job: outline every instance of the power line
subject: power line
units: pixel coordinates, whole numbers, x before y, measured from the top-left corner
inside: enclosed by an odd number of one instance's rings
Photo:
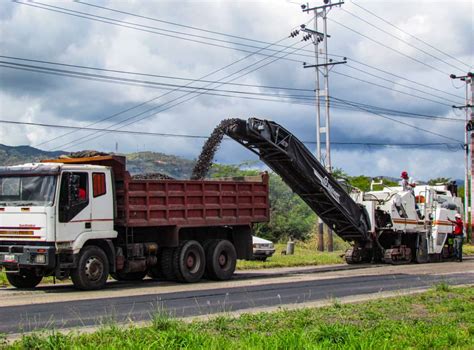
[[[108,72],[124,74],[131,75],[146,76],[158,78],[162,78],[171,80],[190,81],[194,82],[211,83],[216,83],[216,81],[200,79],[185,78],[181,77],[154,74],[139,72],[134,72],[115,69],[110,69],[65,63],[49,61],[34,59],[11,56],[0,55],[0,58],[4,58],[13,60],[17,60],[30,62],[41,63],[50,65],[63,66],[75,68]],[[297,88],[278,86],[273,86],[252,84],[234,83],[220,82],[221,84],[226,85],[248,87],[252,87],[268,89],[288,90],[295,91],[310,92],[314,92],[314,89],[309,89]]]
[[[425,143],[393,143],[371,142],[357,142],[337,141],[331,143],[339,145],[352,145],[390,147],[438,147],[442,146],[457,147],[461,147],[464,145],[460,143],[435,142]],[[194,139],[208,139],[209,136],[187,134],[165,133],[143,131],[127,130],[109,130],[112,133],[147,136],[172,137]],[[96,128],[83,127],[68,125],[31,122],[25,122],[6,120],[0,120],[0,123],[5,124],[30,126],[50,128],[78,130],[101,131],[104,129]],[[315,144],[315,141],[302,141],[307,144]]]
[[[387,79],[378,75],[362,70],[353,66],[349,64],[345,64],[344,66],[363,73],[368,75],[391,83],[395,85],[400,85],[398,86],[406,87],[415,91],[421,92],[421,93],[438,98],[442,100],[449,101],[453,103],[459,103],[452,100],[448,100],[448,99],[438,95],[433,94],[417,88],[397,82],[393,80]]]
[[[162,105],[151,108],[134,116],[129,117],[122,121],[109,126],[107,130],[111,127],[113,127],[143,115],[144,114],[165,106],[171,103],[171,105],[163,109],[153,113],[147,116],[142,117],[139,119],[131,122],[120,127],[119,128],[135,123],[167,110],[200,96],[206,92],[200,92],[193,96],[187,99],[177,102],[176,101],[194,93],[193,92],[189,92],[173,100],[167,102]],[[239,78],[251,73],[268,65],[280,59],[280,57],[277,57],[269,62],[265,63],[230,80],[232,82]],[[239,73],[268,59],[267,57],[266,57],[239,70],[224,77],[218,80],[223,80],[231,77]],[[285,52],[283,57],[292,53]],[[90,138],[80,143],[91,140],[90,136]],[[79,140],[75,140],[71,143],[73,143]],[[220,81],[217,86],[220,86]],[[175,101],[177,103],[172,104]],[[103,131],[105,133],[108,131]],[[297,43],[293,44],[296,45]]]
[[[92,20],[114,25],[120,25],[117,23],[111,23],[110,21],[124,22],[122,21],[105,17],[107,21],[97,19],[92,17],[104,17],[64,8],[51,5],[35,2],[35,6],[31,3],[23,3],[17,0],[14,0],[16,3],[29,6],[73,16]],[[239,49],[234,47],[223,46],[194,40],[194,42],[214,46],[225,48],[248,53],[251,53],[251,51]],[[399,78],[404,79],[413,83],[448,94],[450,93],[437,89],[431,87],[427,85],[423,84],[398,76]],[[304,57],[313,57],[312,55],[308,55],[293,53],[292,54]],[[301,62],[301,61],[285,57],[283,59],[295,62]],[[176,37],[184,40],[193,41],[192,39],[180,37]],[[239,38],[244,40],[255,41],[255,40],[247,38],[239,37]],[[260,52],[259,55],[270,57],[272,55],[265,54]],[[132,29],[140,30],[139,28],[128,26],[123,26]],[[291,47],[277,44],[274,46],[278,46],[286,48],[290,48]],[[380,71],[378,68],[364,64],[364,65]],[[190,26],[182,25],[175,23],[172,24],[191,28]],[[239,45],[245,45],[233,42],[228,43]],[[333,54],[329,56],[342,57],[341,55],[335,55]],[[246,45],[254,48],[259,48],[258,46]],[[218,33],[232,37],[234,35],[223,34],[225,33]],[[136,26],[144,26],[137,23],[138,24],[132,23]],[[151,32],[155,34],[165,35],[166,34]],[[299,51],[312,52],[308,50],[297,50]],[[128,14],[139,17],[141,16],[129,13]],[[76,15],[73,13],[80,13],[84,15]],[[270,51],[275,51],[277,50],[267,49]],[[259,42],[266,43],[266,42],[257,40]],[[53,8],[42,7],[42,6],[52,7]],[[52,8],[62,9],[60,10],[56,10]],[[208,38],[206,39],[215,40],[212,38]],[[114,9],[106,8],[112,11]],[[388,73],[395,76],[393,73]],[[450,94],[458,97],[460,97],[453,94]],[[196,30],[202,30],[197,28],[196,28]],[[148,25],[143,27],[149,27]],[[151,31],[143,30],[147,32]],[[41,4],[41,6],[36,5]],[[68,11],[70,12],[63,12]],[[93,5],[87,4],[93,6]]]
[[[388,35],[413,48],[441,62],[454,68],[462,71],[464,69],[461,69],[442,59],[418,47],[403,39],[402,39],[395,35],[381,28],[359,16],[349,11],[342,8],[342,12],[343,11],[363,22],[380,31]]]
[[[404,53],[379,41],[372,38],[362,33],[343,24],[331,18],[330,20],[335,23],[361,36],[385,48],[395,52],[407,58],[432,69],[444,75],[448,75],[450,74],[437,68],[429,64],[411,56]]]
[[[457,58],[443,51],[423,40],[412,34],[411,34],[390,22],[386,20],[380,16],[362,6],[352,1],[353,4],[361,9],[366,12],[377,18],[387,24],[393,27],[403,33],[435,50],[440,53],[445,55],[450,58],[460,63],[469,68],[472,68],[469,65],[461,61]]]
[[[132,75],[145,76],[174,80],[189,81],[195,81],[209,83],[216,83],[216,81],[205,80],[201,79],[194,79],[171,76],[152,74],[140,72],[133,72],[115,69],[109,69],[72,64],[42,60],[12,56],[0,55],[0,58],[6,58],[12,60],[40,63],[51,65],[70,67],[84,69]],[[438,95],[432,94],[423,90],[391,80],[355,67],[349,64],[345,65],[350,68],[379,79],[398,85],[409,88],[434,97],[448,101],[455,104],[460,103],[457,101],[449,100]],[[287,87],[249,84],[235,83],[223,83],[222,84],[227,85],[247,87],[255,87],[259,88],[272,89],[296,91],[314,92],[314,89],[307,89]],[[151,83],[144,81],[139,81],[142,83]],[[38,69],[49,69],[44,67]],[[165,85],[165,83],[160,83],[160,85]],[[159,84],[154,82],[150,84]],[[83,74],[78,72],[77,72],[77,74]],[[7,63],[6,61],[1,63]],[[13,62],[8,64],[14,64]],[[109,79],[115,79],[114,77]]]
[[[354,107],[359,108],[359,109],[374,115],[376,115],[382,118],[387,119],[406,126],[437,136],[457,142],[462,144],[462,142],[458,140],[438,133],[419,127],[418,126],[394,119],[382,114],[374,112],[362,107],[354,105]],[[338,100],[340,99],[332,97],[335,99]],[[345,103],[352,104],[348,102],[347,102]]]
[[[458,95],[439,89],[419,82],[410,79],[382,69],[365,63],[357,60],[353,58],[349,58],[351,62],[353,62],[383,73],[399,78],[424,87],[436,91],[462,99],[462,97]]]
[[[252,51],[247,50],[199,40],[188,38],[188,36],[197,37],[208,40],[246,47],[248,48],[261,49],[262,47],[253,45],[207,37],[181,32],[149,26],[137,23],[129,22],[102,16],[87,13],[38,2],[25,3],[18,0],[13,0],[15,3],[49,11],[64,14],[75,17],[113,25],[115,26],[133,29],[139,31],[187,41],[206,45],[249,53],[252,53]],[[271,57],[271,54],[259,53],[259,55]],[[300,62],[302,61],[289,58],[286,59],[295,62]],[[275,52],[278,50],[270,49],[266,49],[266,51]],[[185,35],[185,37],[167,33],[173,33]],[[286,50],[289,47],[283,46]]]
[[[175,91],[180,91],[177,89],[161,95],[126,109],[113,114],[107,117],[103,118],[99,121],[88,126],[96,125],[101,122],[114,118],[119,115],[126,113],[130,111],[141,107],[156,100],[169,94]],[[226,69],[256,54],[265,48],[261,48],[263,49],[258,50],[247,55],[231,63],[226,65],[203,76],[199,79],[204,79],[210,76]],[[72,133],[66,133],[68,134],[61,135],[50,140],[42,143],[41,144],[55,140],[62,137],[66,136]],[[270,46],[281,42],[288,38],[285,37],[269,45]],[[192,85],[191,84],[198,80],[194,80],[184,86]],[[150,111],[151,109],[147,110]]]
[[[76,78],[109,83],[116,83],[130,85],[135,85],[145,87],[150,87],[168,90],[176,90],[178,87],[181,91],[190,92],[205,91],[206,95],[227,97],[240,98],[246,98],[241,96],[234,96],[226,94],[211,93],[214,92],[220,92],[243,95],[275,97],[280,100],[274,100],[259,98],[252,98],[257,100],[288,103],[283,99],[313,101],[316,99],[311,95],[300,95],[256,92],[216,89],[211,88],[187,86],[167,83],[153,82],[131,79],[124,79],[120,77],[99,75],[97,74],[90,74],[82,72],[58,69],[46,67],[21,64],[12,62],[0,61],[0,67],[9,68],[68,77]],[[381,107],[365,104],[363,106],[401,116],[418,117],[428,119],[437,119],[445,121],[463,121],[459,119],[449,118],[389,109]],[[226,83],[222,82],[222,84],[233,85],[243,85],[247,87],[264,87],[269,89],[286,90],[291,90],[312,92],[315,90],[277,86],[263,86],[259,85]],[[220,82],[207,80],[179,78],[183,80],[195,82],[208,82],[212,84]],[[39,60],[21,59],[28,61],[37,61]],[[351,102],[361,105],[359,102],[351,101]],[[75,66],[66,63],[65,66]],[[151,85],[153,86],[142,85],[142,83]],[[304,103],[304,105],[313,105],[308,103]],[[334,105],[339,101],[333,101]],[[62,65],[59,62],[54,64]],[[90,68],[95,69],[101,70],[98,68]],[[10,64],[16,67],[11,67]],[[175,77],[168,77],[172,79]]]
[[[344,76],[348,78],[362,82],[375,86],[385,89],[389,90],[409,96],[428,101],[442,105],[446,106],[451,107],[451,105],[441,102],[428,98],[399,90],[395,89],[382,85],[366,80],[352,76],[342,73],[335,71],[333,71],[333,73],[339,75]]]

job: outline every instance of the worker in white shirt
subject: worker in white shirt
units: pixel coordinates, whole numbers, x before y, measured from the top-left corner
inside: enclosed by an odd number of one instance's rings
[[[414,196],[414,188],[416,185],[412,178],[409,178],[407,171],[403,171],[401,174],[401,178],[402,178],[401,184],[403,189],[403,191],[410,191]]]

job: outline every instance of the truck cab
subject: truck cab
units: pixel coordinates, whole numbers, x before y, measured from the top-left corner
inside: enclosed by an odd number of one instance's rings
[[[32,163],[19,166],[0,167],[0,265],[6,269],[8,279],[13,286],[30,288],[36,286],[41,280],[43,276],[54,275],[60,276],[67,267],[75,264],[80,251],[89,239],[115,239],[118,233],[114,230],[114,209],[112,173],[109,167],[93,165],[79,165],[56,163]]]

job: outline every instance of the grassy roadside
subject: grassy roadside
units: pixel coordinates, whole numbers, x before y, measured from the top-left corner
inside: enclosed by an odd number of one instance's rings
[[[282,255],[281,252],[286,249],[286,244],[275,244],[276,253],[265,262],[259,261],[244,261],[238,260],[237,267],[238,270],[254,269],[261,269],[281,267],[307,266],[314,265],[323,265],[344,263],[344,260],[341,256],[345,251],[327,252],[320,252],[316,251],[316,245],[301,243],[303,242],[298,242],[295,246],[295,255]]]
[[[60,333],[27,335],[9,346],[5,345],[5,349],[80,349],[103,348],[114,349],[118,348],[203,349],[355,349],[474,349],[474,287],[451,288],[446,285],[440,285],[434,289],[418,295],[404,296],[355,304],[341,304],[334,300],[332,306],[317,309],[285,310],[272,313],[245,314],[237,318],[220,316],[209,321],[194,321],[190,323],[172,319],[160,312],[156,314],[150,327],[141,327],[121,328],[116,325],[108,325],[91,334],[71,334],[65,335]]]

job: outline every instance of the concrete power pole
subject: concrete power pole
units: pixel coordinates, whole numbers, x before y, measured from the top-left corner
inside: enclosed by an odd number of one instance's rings
[[[466,83],[466,104],[463,106],[452,106],[453,108],[464,109],[466,113],[465,144],[465,172],[464,195],[464,218],[466,227],[467,241],[473,242],[473,234],[474,212],[472,209],[472,199],[474,195],[474,170],[472,166],[474,162],[474,105],[474,72],[470,72],[463,76],[459,77],[453,74],[449,75],[451,79],[459,79]],[[469,86],[470,88],[470,94],[469,91]]]
[[[307,13],[313,12],[314,18],[314,30],[309,29],[303,24],[300,29],[308,34],[302,39],[304,40],[309,36],[313,37],[313,41],[315,49],[315,65],[310,65],[304,64],[304,68],[315,68],[316,74],[316,86],[315,90],[316,94],[316,157],[320,162],[322,161],[321,146],[321,134],[325,132],[325,162],[326,168],[330,173],[332,169],[330,150],[330,116],[329,83],[329,67],[338,64],[346,63],[346,60],[339,62],[334,62],[328,59],[328,44],[327,40],[330,36],[327,33],[327,15],[330,9],[334,6],[339,6],[343,4],[343,1],[332,4],[330,0],[324,0],[324,5],[310,8],[308,4],[301,6],[303,11]],[[324,251],[324,237],[323,222],[318,218],[318,251]],[[325,97],[325,125],[321,127],[321,95]],[[332,231],[328,226],[327,230],[328,234],[328,251],[333,251],[333,235]],[[323,42],[324,63],[319,64],[319,44]],[[324,93],[321,94],[320,85],[320,67],[323,67],[324,87]],[[323,21],[323,33],[318,31],[318,19],[321,17]]]

